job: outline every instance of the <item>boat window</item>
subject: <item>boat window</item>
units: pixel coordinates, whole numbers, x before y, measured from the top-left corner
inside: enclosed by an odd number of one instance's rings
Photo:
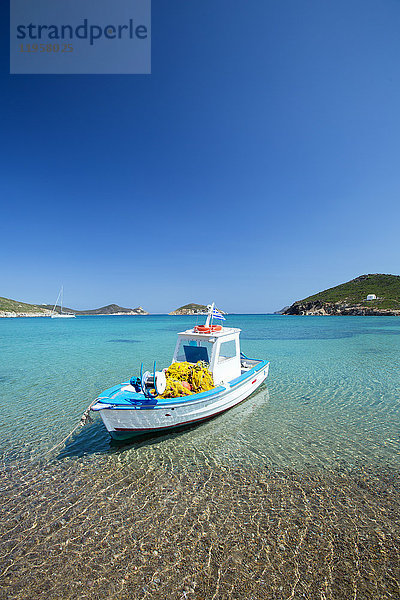
[[[209,364],[209,360],[207,348],[188,345],[184,345],[184,350],[186,361],[192,363],[196,363],[199,361],[203,361]]]
[[[220,363],[230,359],[236,356],[237,352],[236,351],[236,341],[234,340],[229,340],[231,341],[222,342],[220,346],[220,351],[218,361]]]
[[[176,359],[179,362],[186,362],[195,363],[199,361],[203,361],[210,364],[210,357],[212,349],[209,342],[202,340],[182,340],[179,345],[177,354]]]

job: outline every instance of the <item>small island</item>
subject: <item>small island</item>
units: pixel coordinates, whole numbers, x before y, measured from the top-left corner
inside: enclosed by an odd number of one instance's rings
[[[146,315],[150,314],[140,306],[136,308],[125,308],[120,306],[116,304],[111,304],[104,306],[97,309],[85,310],[81,310],[81,311],[65,307],[63,307],[63,312],[75,314],[77,316],[82,315],[91,316],[124,315]],[[60,312],[60,306],[56,305],[55,310],[56,312]],[[47,304],[46,308],[50,308]]]
[[[344,283],[295,302],[290,306],[278,312],[285,315],[309,315],[374,316],[400,316],[400,276],[387,274],[366,274]]]
[[[57,304],[56,306],[47,304],[38,305],[21,302],[6,298],[0,296],[0,317],[49,317],[53,311],[60,313],[61,308]],[[146,315],[150,314],[140,306],[136,308],[125,308],[115,304],[110,304],[97,309],[85,310],[79,310],[63,307],[63,312],[73,314],[77,316],[91,315],[95,316],[114,315]]]
[[[189,303],[169,313],[169,315],[208,315],[208,309],[206,305],[199,304],[195,303]],[[227,314],[223,310],[217,309],[221,314]]]

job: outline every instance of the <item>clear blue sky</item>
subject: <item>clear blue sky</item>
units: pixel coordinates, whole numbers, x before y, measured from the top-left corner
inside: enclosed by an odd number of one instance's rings
[[[54,302],[62,282],[68,307],[90,308],[114,302],[124,306],[143,306],[152,312],[165,312],[189,301],[212,302],[231,312],[269,312],[320,290],[369,272],[399,273],[400,168],[400,3],[396,0],[248,0],[244,1],[152,0],[152,76],[9,76],[7,14],[3,1],[0,13],[3,32],[1,37],[0,152],[1,240],[0,295],[30,302]]]

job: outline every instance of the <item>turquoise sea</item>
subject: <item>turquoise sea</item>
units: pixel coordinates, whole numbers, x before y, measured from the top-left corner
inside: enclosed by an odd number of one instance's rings
[[[243,404],[202,425],[181,432],[123,445],[112,443],[99,417],[54,449],[76,425],[88,404],[104,389],[137,373],[142,360],[150,368],[155,358],[160,367],[170,364],[177,332],[195,325],[196,317],[138,316],[81,317],[65,321],[46,318],[0,319],[0,448],[2,460],[1,557],[2,598],[112,598],[192,598],[205,600],[223,598],[400,598],[399,573],[400,344],[400,319],[393,317],[293,317],[270,315],[229,315],[226,324],[242,328],[241,347],[246,355],[271,360],[268,382]]]

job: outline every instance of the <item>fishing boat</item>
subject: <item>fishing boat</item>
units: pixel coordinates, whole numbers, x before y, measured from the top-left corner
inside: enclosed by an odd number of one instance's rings
[[[61,288],[50,316],[52,317],[50,318],[75,318],[75,314],[71,313],[63,313],[63,286],[61,286]],[[59,299],[60,301],[60,312],[56,312],[56,308],[58,305]]]
[[[99,413],[108,431],[113,438],[122,440],[141,435],[167,431],[199,423],[222,413],[246,399],[263,383],[268,375],[269,362],[262,359],[250,359],[242,353],[240,347],[240,329],[213,324],[215,319],[226,320],[211,304],[209,308],[205,325],[200,325],[179,333],[171,366],[158,372],[154,361],[153,370],[144,372],[143,362],[140,371],[140,375],[110,388],[101,393],[91,405],[91,410]],[[179,373],[180,367],[188,372],[206,374],[212,382],[211,388],[204,391],[189,391],[190,383],[183,381],[177,382],[177,388],[184,392],[174,397],[166,397],[166,390],[172,389],[168,377],[171,370]]]

